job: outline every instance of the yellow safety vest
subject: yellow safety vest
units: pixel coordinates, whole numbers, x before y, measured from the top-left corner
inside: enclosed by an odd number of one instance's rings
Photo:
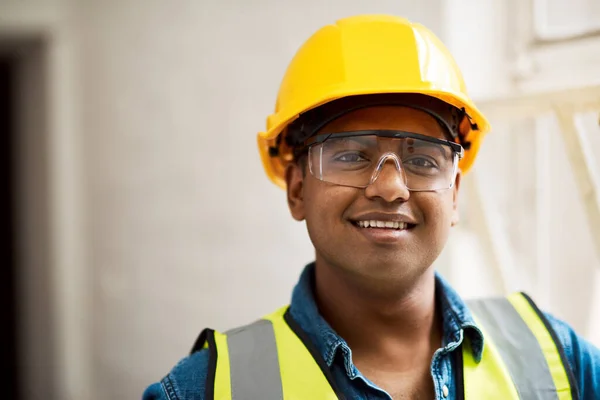
[[[459,398],[467,400],[496,399],[508,400],[513,399],[557,400],[578,399],[576,386],[561,345],[543,314],[526,294],[517,293],[504,298],[481,299],[468,303],[478,326],[485,336],[482,360],[478,363],[474,360],[470,342],[464,337],[462,350],[463,366],[462,371],[463,381],[458,383]],[[337,388],[328,367],[312,343],[291,316],[286,306],[254,323],[222,333],[206,329],[199,337],[192,352],[204,348],[209,348],[209,364],[205,400],[251,399],[322,400],[345,399],[345,397]]]

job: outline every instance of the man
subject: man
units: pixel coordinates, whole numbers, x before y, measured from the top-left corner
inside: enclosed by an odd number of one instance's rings
[[[451,228],[458,220],[457,205],[461,179],[471,166],[489,124],[468,97],[460,71],[442,43],[426,28],[392,16],[359,16],[341,20],[316,32],[299,50],[283,78],[274,114],[267,120],[267,132],[258,134],[259,147],[267,175],[286,190],[289,208],[294,219],[305,222],[316,253],[316,262],[306,267],[293,293],[291,304],[248,326],[221,333],[207,329],[201,334],[190,356],[179,363],[162,381],[147,388],[145,399],[481,399],[600,399],[600,351],[574,333],[568,325],[540,312],[532,301],[523,294],[465,304],[431,266],[444,247]]]

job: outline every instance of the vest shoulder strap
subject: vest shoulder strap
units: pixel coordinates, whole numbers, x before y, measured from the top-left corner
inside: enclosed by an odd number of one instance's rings
[[[562,345],[545,316],[525,293],[516,293],[504,298],[493,298],[473,300],[466,302],[473,313],[478,326],[484,334],[484,356],[480,365],[468,362],[469,352],[465,353],[464,377],[465,393],[479,392],[475,387],[479,385],[475,370],[494,370],[501,375],[507,375],[514,385],[514,389],[520,399],[578,399],[578,390],[569,364],[566,359]]]
[[[210,362],[206,385],[205,400],[219,399],[224,400],[245,398],[268,399],[283,399],[286,392],[286,397],[308,399],[317,398],[327,400],[344,399],[336,388],[328,367],[306,338],[289,313],[287,306],[253,323],[221,333],[207,329],[202,332],[194,345],[192,352],[208,347],[210,354]]]

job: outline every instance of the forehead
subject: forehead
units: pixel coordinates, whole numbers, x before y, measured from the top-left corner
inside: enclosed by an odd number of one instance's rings
[[[439,138],[444,138],[445,134],[443,129],[434,117],[423,111],[403,106],[375,106],[352,111],[334,120],[321,129],[318,133],[323,134],[327,133],[377,129],[386,130],[398,130],[412,132]]]

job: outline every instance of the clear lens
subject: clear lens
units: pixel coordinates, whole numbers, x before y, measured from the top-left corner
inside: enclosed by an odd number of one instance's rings
[[[373,135],[371,136],[356,136],[326,139],[323,143],[314,145],[309,148],[309,164],[311,173],[317,178],[324,181],[340,185],[358,187],[366,187],[375,181],[382,169],[388,165],[396,169],[402,176],[406,185],[410,190],[419,191],[448,189],[452,186],[455,175],[458,158],[455,152],[447,145],[414,138],[384,138]]]

